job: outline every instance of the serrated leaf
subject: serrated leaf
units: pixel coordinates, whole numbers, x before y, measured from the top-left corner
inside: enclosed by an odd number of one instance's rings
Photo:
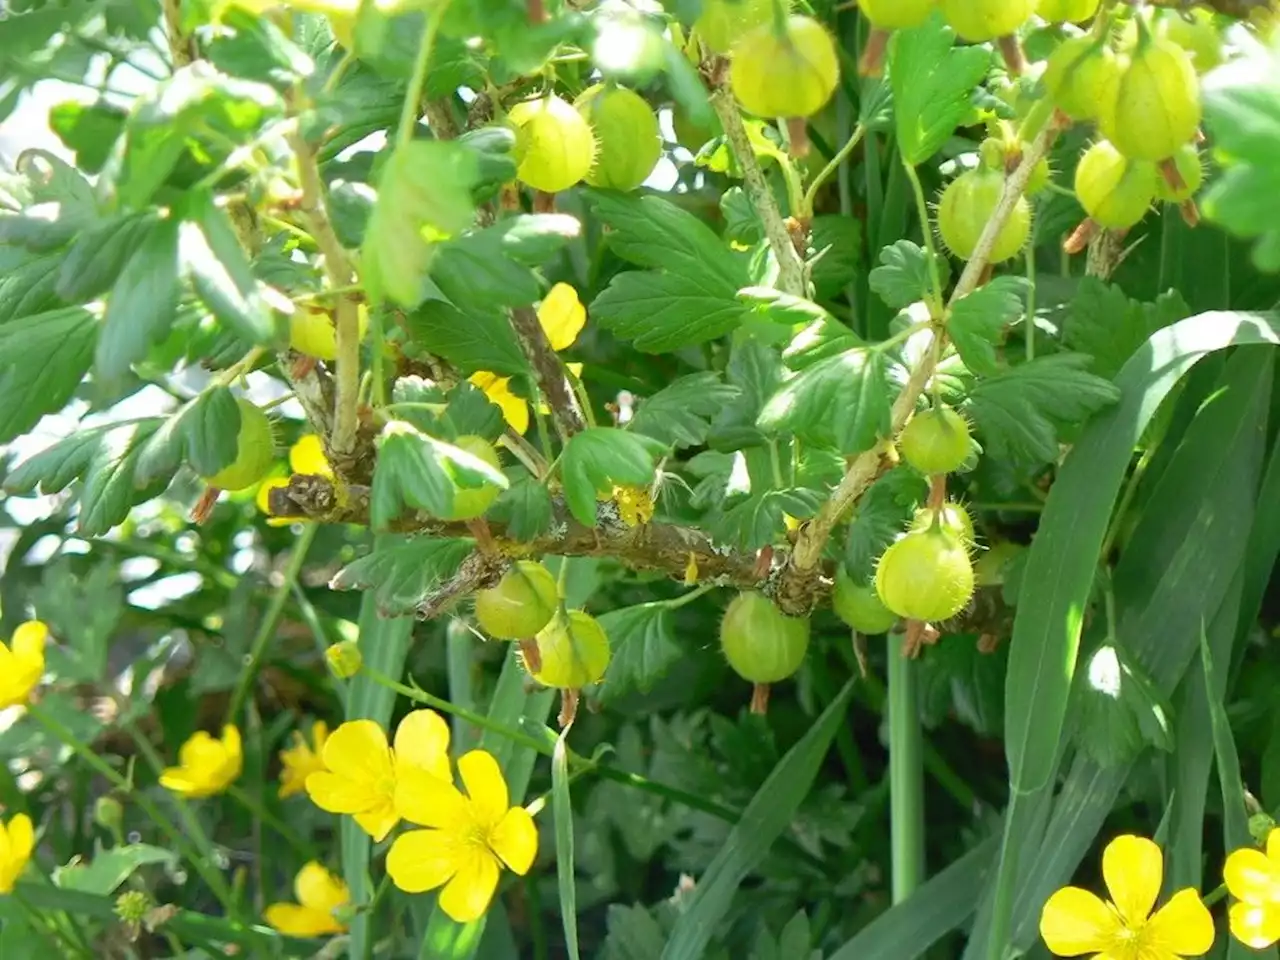
[[[845,570],[855,583],[866,584],[873,578],[876,564],[884,550],[908,525],[918,504],[924,501],[928,492],[927,482],[920,475],[905,467],[895,467],[876,479],[858,502],[847,530],[844,553]]]
[[[175,220],[165,219],[154,223],[125,265],[111,289],[102,331],[97,343],[95,366],[100,375],[108,380],[115,380],[128,372],[132,364],[145,358],[152,345],[167,334],[176,313],[180,294],[179,225]]]
[[[467,310],[485,310],[495,307],[516,307],[529,305],[539,298],[540,286],[532,270],[508,257],[503,250],[503,238],[498,232],[478,231],[438,244],[431,265],[431,279],[451,302],[467,304]]]
[[[460,487],[470,488],[488,484],[506,490],[508,483],[505,474],[469,453],[421,432],[405,421],[392,421],[383,430],[378,442],[379,451],[370,498],[371,521],[374,529],[383,530],[408,509],[425,511],[437,517],[448,517],[453,511],[455,497]]]
[[[935,12],[925,23],[912,29],[895,31],[889,46],[889,74],[892,87],[898,146],[904,160],[916,167],[935,153],[955,131],[969,111],[971,93],[984,77],[990,65],[989,53],[980,46],[954,47],[955,32],[944,23],[941,13]]]
[[[866,345],[865,341],[844,324],[829,316],[812,322],[793,337],[782,353],[783,360],[791,370],[803,370],[815,363]]]
[[[873,350],[854,349],[814,364],[788,380],[766,404],[756,423],[765,432],[790,432],[817,443],[834,443],[842,453],[858,453],[869,449],[890,431],[890,398],[882,353]]]
[[[338,590],[359,589],[373,592],[380,615],[393,617],[411,614],[441,582],[451,577],[474,548],[474,541],[466,538],[448,539],[417,537],[386,537],[379,540],[369,554],[345,566],[330,582],[331,588]]]
[[[850,283],[854,282],[863,263],[863,226],[855,217],[836,215],[821,215],[814,218],[810,232],[810,244],[814,251],[810,264],[810,274],[818,300],[836,299]]]
[[[717,373],[702,372],[681,377],[649,398],[642,400],[627,428],[648,436],[670,447],[685,447],[698,446],[704,443],[711,429],[711,419],[728,403],[736,399],[740,392],[738,388],[725,383]]]
[[[797,519],[808,519],[816,513],[823,499],[819,492],[804,487],[780,490],[768,490],[733,499],[723,511],[713,516],[710,521],[717,541],[731,545],[743,550],[753,551],[781,541],[786,533],[785,517],[790,516]]]
[[[1001,341],[1005,328],[1025,313],[1024,301],[1028,284],[1023,277],[1002,276],[993,279],[982,287],[962,298],[951,307],[947,322],[948,333],[969,370],[979,375],[991,375],[999,371],[996,348]]]
[[[87,310],[75,307],[14,319],[0,326],[0,443],[6,443],[31,429],[43,415],[59,410],[69,401],[90,367],[99,330],[97,318]]]
[[[648,487],[654,479],[655,467],[654,456],[662,450],[662,445],[646,437],[615,428],[593,427],[582,431],[570,438],[562,453],[560,469],[566,501],[574,517],[585,526],[595,526],[597,495],[608,495],[615,485]]]
[[[714,419],[708,442],[718,450],[736,450],[765,442],[765,437],[756,425],[756,421],[764,405],[782,381],[783,367],[778,351],[752,337],[739,337],[733,342],[725,374],[726,381],[740,391],[737,399],[725,405],[719,416]]]
[[[900,240],[882,249],[879,259],[880,264],[869,273],[869,286],[891,308],[900,309],[922,300],[931,292],[932,278],[928,263],[929,254],[918,245],[908,240]],[[945,258],[935,255],[941,283],[945,289],[949,279],[950,267]]]
[[[817,321],[826,321],[832,319],[827,310],[818,304],[805,298],[787,294],[769,287],[751,286],[739,290],[738,297],[757,316],[783,325],[807,324]]]
[[[665,603],[653,602],[611,611],[601,616],[599,621],[610,640],[612,655],[601,692],[606,701],[614,700],[631,691],[648,692],[655,681],[665,675],[669,667],[681,658],[682,652],[675,640],[673,614]]]
[[[80,496],[80,505],[77,528],[84,537],[95,537],[104,535],[127,518],[131,509],[136,505],[157,496],[167,488],[171,478],[165,476],[148,485],[137,480],[137,468],[141,453],[160,421],[149,420],[138,423],[120,425],[104,434],[85,470]]]
[[[179,408],[150,438],[139,455],[136,472],[138,482],[145,484],[162,477],[171,477],[183,463],[188,464],[200,477],[210,477],[231,463],[236,457],[238,432],[240,428],[240,411],[235,397],[226,386],[218,386],[203,392]]]
[[[612,903],[607,911],[608,934],[603,947],[604,960],[648,960],[660,956],[664,942],[664,934],[661,926],[642,905],[627,906]]]
[[[266,345],[277,339],[278,333],[273,313],[261,292],[227,213],[206,196],[195,198],[187,209],[188,217],[180,224],[178,245],[183,270],[190,278],[195,292],[214,315],[226,328],[250,343]]]
[[[591,305],[591,315],[605,327],[645,352],[660,353],[719,337],[738,326],[747,312],[735,295],[748,282],[743,263],[733,256],[705,223],[668,201],[654,196],[634,197],[591,190],[591,202],[597,216],[612,228],[608,241],[610,248],[632,263],[648,268],[648,272],[629,271],[616,275]]]
[[[378,198],[366,228],[362,257],[363,274],[371,300],[375,305],[386,299],[410,309],[421,303],[428,272],[437,241],[456,235],[471,224],[474,214],[471,192],[479,177],[476,154],[471,148],[458,142],[415,140],[396,148],[382,170],[378,185]]]
[[[980,381],[970,394],[969,409],[986,452],[991,457],[1034,465],[1057,459],[1059,431],[1069,426],[1081,424],[1093,413],[1117,400],[1120,394],[1114,384],[1088,372],[1089,358],[1081,354],[1063,353],[1040,358]]]
[[[56,286],[57,295],[69,304],[84,303],[101,295],[111,288],[131,258],[149,236],[157,220],[153,213],[125,215],[100,223],[82,232],[73,243],[60,265]]]
[[[505,425],[501,408],[490,400],[484,393],[469,382],[461,381],[453,386],[446,396],[447,403],[442,419],[453,432],[454,437],[466,435],[479,436],[489,441],[495,441],[502,433]]]
[[[114,424],[85,430],[80,430],[26,459],[7,475],[4,482],[4,490],[11,495],[24,496],[37,492],[46,496],[59,493],[84,474],[107,433],[115,429]]]
[[[552,520],[552,501],[546,486],[530,475],[526,474],[511,483],[507,490],[502,493],[487,514],[493,521],[506,524],[505,537],[522,542],[530,542],[542,536],[550,529]]]
[[[21,262],[16,264],[4,263],[0,273],[0,324],[5,324],[16,318],[28,316],[53,310],[62,305],[56,291],[58,272],[62,259],[61,254],[33,257],[23,253]]]
[[[468,306],[465,312],[442,300],[428,300],[406,316],[406,324],[414,341],[432,353],[447,359],[467,375],[482,370],[505,375],[517,375],[527,372],[527,362],[506,315],[495,309],[473,309]]]
[[[1173,717],[1168,703],[1148,677],[1112,643],[1104,643],[1088,657],[1076,674],[1075,707],[1071,733],[1076,746],[1103,768],[1131,763],[1148,745],[1169,752],[1173,747]]]
[[[1093,357],[1092,371],[1111,379],[1153,333],[1189,315],[1189,308],[1175,289],[1162,295],[1152,304],[1142,304],[1127,297],[1119,287],[1106,284],[1093,276],[1081,279],[1071,299],[1068,314],[1063,324],[1063,338],[1067,347]]]

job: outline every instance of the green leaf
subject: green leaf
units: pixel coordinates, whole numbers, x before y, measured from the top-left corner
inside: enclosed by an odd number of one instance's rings
[[[1062,353],[1039,358],[980,381],[970,394],[969,409],[987,454],[994,458],[1036,465],[1057,459],[1059,434],[1065,427],[1081,424],[1091,415],[1118,400],[1119,392],[1114,384],[1088,372],[1089,357],[1079,354]]]
[[[1168,703],[1141,668],[1112,642],[1102,644],[1090,656],[1077,677],[1076,706],[1074,716],[1073,738],[1078,748],[1102,767],[1130,764],[1148,745],[1166,751],[1173,750],[1172,714]]]
[[[576,434],[566,444],[562,454],[560,468],[566,501],[574,517],[585,526],[595,527],[597,494],[610,494],[615,485],[647,487],[653,482],[655,469],[654,456],[662,451],[662,445],[646,437],[609,427],[593,427]]]
[[[754,314],[770,321],[786,325],[807,324],[817,321],[832,321],[831,316],[826,309],[808,299],[784,293],[769,287],[761,286],[745,287],[738,292],[738,298],[751,309]]]
[[[1202,87],[1205,124],[1224,161],[1224,168],[1214,177],[1201,202],[1206,215],[1236,235],[1257,240],[1252,252],[1255,265],[1263,271],[1280,271],[1280,170],[1273,160],[1280,141],[1280,53],[1258,47],[1244,57],[1210,73]]]
[[[758,418],[757,425],[767,433],[790,432],[815,443],[835,444],[842,454],[858,453],[869,449],[890,432],[890,398],[882,353],[873,350],[856,349],[818,362],[792,377],[771,397]]]
[[[138,504],[159,495],[169,484],[171,477],[158,478],[154,483],[144,483],[137,478],[137,470],[142,453],[160,421],[152,420],[122,425],[103,433],[84,472],[77,528],[84,537],[95,537],[104,535],[127,518],[131,509]]]
[[[183,269],[190,277],[196,293],[218,320],[230,331],[252,344],[271,344],[279,335],[273,314],[261,292],[228,215],[206,194],[196,197],[187,208],[188,217],[180,225],[178,245]]]
[[[995,375],[999,370],[996,348],[1002,340],[1005,328],[1025,313],[1024,299],[1029,285],[1024,277],[1002,276],[993,279],[982,287],[962,298],[951,307],[947,322],[947,330],[968,370],[981,375]]]
[[[912,166],[918,166],[940,149],[969,112],[971,93],[984,77],[990,65],[989,53],[981,46],[954,47],[955,34],[944,22],[940,14],[936,13],[921,26],[895,32],[890,42],[888,70],[892,85],[898,146],[904,160]]]
[[[604,702],[614,701],[632,691],[647,693],[652,687],[682,655],[681,647],[676,643],[672,612],[666,603],[654,602],[614,610],[602,615],[598,620],[610,639],[612,655],[601,692]]]
[[[54,872],[53,881],[60,888],[105,896],[113,894],[139,867],[152,864],[170,863],[176,860],[176,855],[165,849],[140,843],[122,846],[100,852],[86,864],[80,863],[60,868]]]
[[[662,927],[642,905],[629,906],[618,904],[610,904],[607,913],[608,932],[603,949],[603,957],[607,960],[647,960],[660,955],[663,948],[664,938]]]
[[[467,375],[482,370],[504,375],[520,375],[528,370],[527,362],[506,315],[495,309],[472,308],[469,304],[461,310],[442,300],[427,300],[404,318],[414,342],[432,353],[447,359]]]
[[[637,350],[658,354],[719,337],[739,326],[747,311],[735,296],[748,280],[743,262],[730,253],[706,224],[668,201],[655,196],[636,197],[591,190],[590,199],[597,216],[613,229],[607,238],[610,249],[631,262],[649,270],[618,273],[591,305],[591,316],[621,339],[633,341]]]
[[[927,483],[919,474],[905,467],[895,467],[876,479],[859,501],[847,532],[844,555],[845,570],[856,583],[865,584],[871,580],[878,559],[885,549],[909,524],[917,507],[927,497]]]
[[[464,231],[472,222],[475,213],[470,191],[479,179],[476,153],[459,142],[415,140],[396,148],[382,170],[378,185],[378,198],[367,226],[362,251],[363,276],[373,305],[387,299],[400,306],[412,309],[422,301],[425,283],[437,242]]]
[[[39,491],[42,495],[49,496],[60,492],[84,474],[107,434],[116,428],[114,424],[75,432],[70,436],[29,457],[7,474],[4,483],[4,490],[11,495],[24,496]]]
[[[180,291],[179,228],[177,221],[166,219],[155,222],[127,262],[112,287],[102,331],[97,343],[94,365],[101,376],[114,381],[128,372],[132,364],[145,358],[152,345],[167,334],[177,311]]]
[[[702,372],[681,377],[650,397],[641,401],[627,428],[648,436],[671,448],[699,446],[705,443],[711,428],[710,420],[728,403],[737,398],[740,392],[737,387],[724,383],[719,375],[713,372]]]
[[[810,232],[810,244],[815,252],[810,262],[810,274],[818,299],[828,300],[838,298],[847,286],[855,281],[859,270],[863,268],[863,229],[856,218],[836,215],[818,215],[812,222]]]
[[[1156,332],[1187,316],[1189,311],[1180,294],[1175,289],[1163,294],[1152,304],[1143,304],[1128,298],[1118,286],[1108,285],[1093,276],[1081,279],[1071,298],[1068,314],[1063,324],[1063,341],[1069,348],[1094,357],[1092,370],[1101,376],[1112,379],[1129,358]]]
[[[900,240],[882,249],[879,258],[881,264],[869,272],[869,287],[891,308],[900,309],[927,298],[932,289],[932,278],[928,262],[929,254],[918,245],[908,240]],[[949,279],[950,269],[948,260],[935,254],[934,259],[938,267],[941,284],[945,288]]]
[[[0,326],[0,443],[6,443],[27,432],[46,414],[62,409],[75,393],[91,364],[99,329],[97,318],[87,310],[75,307],[14,319]]]
[[[452,429],[454,437],[468,435],[481,437],[491,442],[495,441],[503,433],[505,425],[501,409],[495,404],[479,389],[469,382],[460,381],[449,390],[443,420]]]
[[[140,248],[158,221],[153,213],[123,215],[104,221],[86,230],[79,235],[62,261],[57,280],[56,293],[67,303],[83,303],[99,296],[111,288],[130,260],[140,253]]]
[[[438,517],[448,517],[452,511],[458,488],[492,485],[505,490],[509,484],[505,474],[470,453],[423,433],[404,421],[391,421],[383,430],[378,442],[379,450],[370,499],[371,520],[375,529],[384,530],[408,509],[421,510]]]
[[[33,257],[23,254],[21,261],[15,264],[4,263],[0,278],[0,324],[5,324],[14,319],[54,310],[62,305],[56,291],[59,267],[62,261],[61,254]]]
[[[336,590],[369,590],[375,598],[380,617],[396,617],[411,614],[433,590],[455,573],[462,562],[474,549],[474,541],[465,538],[449,539],[417,537],[386,536],[378,539],[370,553],[346,566],[333,577],[329,586]]]
[[[782,358],[789,369],[801,371],[816,363],[858,348],[866,346],[865,341],[844,324],[830,316],[815,320],[796,334],[782,352]]]
[[[815,514],[823,498],[820,492],[804,488],[767,490],[726,501],[726,509],[713,515],[710,520],[716,540],[746,550],[755,550],[781,541],[786,530],[785,515],[806,520]]]
[[[510,484],[486,515],[495,522],[506,524],[505,535],[520,542],[530,542],[542,536],[550,530],[552,521],[552,503],[550,494],[545,485],[527,473]]]
[[[508,257],[503,250],[503,238],[500,233],[479,230],[438,244],[431,266],[431,278],[439,289],[451,302],[465,304],[468,311],[486,310],[495,307],[519,307],[531,304],[540,297],[540,285],[532,270]]]
[[[845,712],[853,692],[854,682],[849,681],[841,692],[811,724],[805,734],[787,753],[769,775],[731,830],[724,843],[695,885],[661,955],[661,960],[702,960],[716,930],[730,909],[739,886],[746,877],[763,863],[776,839],[790,826],[796,811],[809,792],[836,731],[845,720]]]
[[[574,820],[569,786],[570,782],[566,738],[573,724],[569,723],[562,731],[556,741],[551,763],[552,781],[552,797],[559,905],[567,952],[570,960],[579,960],[577,921],[577,889],[574,874]]]
[[[739,334],[733,341],[725,374],[726,381],[740,390],[738,398],[726,404],[713,423],[713,429],[708,441],[713,448],[720,450],[735,450],[764,443],[766,439],[755,423],[765,403],[781,383],[784,371],[780,356],[775,349],[755,338]]]
[[[204,392],[182,406],[154,433],[143,448],[138,461],[136,474],[138,482],[145,484],[160,478],[171,478],[181,465],[188,464],[200,477],[210,477],[235,460],[240,424],[240,411],[235,397],[226,386],[218,386]]]

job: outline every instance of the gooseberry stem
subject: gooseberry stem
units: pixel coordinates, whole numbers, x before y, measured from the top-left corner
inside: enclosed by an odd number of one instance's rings
[[[903,168],[914,194],[922,235],[922,242],[926,251],[933,294],[928,300],[931,315],[935,318],[940,318],[944,309],[944,294],[938,264],[938,256],[935,247],[931,221],[921,182],[913,165],[903,158]]]
[[[413,70],[402,107],[397,135],[397,148],[402,148],[412,140],[417,121],[420,97],[424,86],[437,33],[450,4],[450,0],[439,0],[427,18],[419,44]]]
[[[839,168],[848,158],[861,141],[865,133],[865,126],[859,122],[850,137],[828,163],[814,178],[804,194],[796,216],[803,219],[811,219],[817,192],[821,187]]]
[[[1202,901],[1206,907],[1210,907],[1225,898],[1228,892],[1227,885],[1223,883],[1202,898]]]

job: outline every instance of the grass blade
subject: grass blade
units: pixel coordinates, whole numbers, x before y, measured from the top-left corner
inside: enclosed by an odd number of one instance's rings
[[[570,960],[579,960],[574,852],[573,814],[569,786],[566,737],[573,724],[568,724],[557,739],[552,761],[552,796],[560,909],[567,948]]]
[[[725,915],[742,880],[761,863],[776,839],[787,827],[795,811],[807,794],[838,727],[844,721],[855,681],[850,680],[835,699],[817,719],[802,739],[789,750],[755,795],[698,882],[687,909],[678,919],[662,955],[662,960],[701,960],[721,920]]]
[[[920,886],[925,874],[925,835],[923,764],[923,740],[918,701],[918,665],[902,653],[900,635],[891,633],[888,640],[889,779],[890,783],[892,874],[892,898],[895,905],[905,900]]]

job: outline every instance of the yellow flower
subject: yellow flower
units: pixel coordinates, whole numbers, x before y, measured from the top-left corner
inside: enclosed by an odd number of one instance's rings
[[[306,778],[306,789],[313,802],[327,812],[352,815],[358,824],[377,841],[383,840],[400,819],[394,802],[397,782],[408,773],[415,771],[447,779],[449,775],[448,755],[449,729],[444,720],[432,710],[417,710],[406,715],[397,728],[392,749],[381,726],[370,720],[349,721],[340,725],[326,740],[322,753],[326,770],[312,773]]]
[[[1204,954],[1212,947],[1215,933],[1212,918],[1194,888],[1180,890],[1162,907],[1151,915],[1163,881],[1163,863],[1160,848],[1149,839],[1125,834],[1110,841],[1103,853],[1103,876],[1112,901],[1106,902],[1087,890],[1070,886],[1058,890],[1048,899],[1041,914],[1040,933],[1049,948],[1055,955],[1071,957],[1088,954],[1098,960],[1179,960]]]
[[[160,786],[187,797],[202,798],[221,793],[238,778],[242,770],[243,756],[240,732],[233,724],[223,727],[222,739],[216,739],[204,731],[198,731],[183,744],[179,751],[179,766],[167,768],[161,773]]]
[[[326,769],[321,758],[321,752],[328,737],[327,724],[323,721],[315,721],[312,726],[312,744],[308,743],[304,736],[298,731],[293,732],[293,745],[278,752],[283,766],[278,796],[282,798],[304,792],[307,777],[312,773],[322,771]]]
[[[301,521],[307,519],[303,517],[276,516],[270,513],[269,504],[270,490],[289,487],[289,478],[285,476],[270,477],[259,484],[255,497],[255,502],[260,512],[267,515],[267,524],[271,526],[286,526],[296,521]]]
[[[34,848],[34,833],[32,821],[26,814],[16,814],[9,822],[7,827],[0,821],[0,894],[8,894],[12,892],[18,878],[24,870]]]
[[[305,434],[290,448],[289,455],[290,467],[294,473],[305,475],[318,475],[331,478],[335,475],[325,455],[323,444],[320,437],[315,434]]]
[[[566,349],[574,343],[585,324],[586,318],[585,308],[579,300],[576,290],[567,283],[557,283],[551,289],[538,308],[537,315],[544,332],[552,349],[559,351]]]
[[[654,513],[654,503],[646,488],[633,486],[614,486],[613,497],[618,507],[620,519],[630,528],[650,521]]]
[[[523,434],[529,426],[529,409],[526,401],[510,390],[510,377],[500,377],[490,372],[483,371],[473,374],[468,381],[482,391],[489,400],[501,409],[505,421],[516,433]]]
[[[25,704],[31,692],[38,683],[44,671],[44,648],[48,634],[48,627],[42,621],[26,621],[17,627],[8,646],[0,642],[0,708]]]
[[[416,772],[402,778],[396,788],[396,805],[405,819],[431,829],[409,831],[396,839],[387,856],[386,869],[394,884],[405,892],[418,893],[444,886],[438,901],[442,910],[460,924],[482,917],[495,893],[502,864],[521,876],[530,869],[537,851],[537,832],[530,814],[523,807],[509,807],[508,787],[494,757],[484,750],[473,750],[458,759],[458,769],[468,794],[464,796],[449,779]]]
[[[1240,848],[1229,855],[1224,866],[1224,880],[1229,891],[1239,902],[1230,907],[1229,916],[1230,930],[1237,939],[1251,948],[1262,949],[1280,940],[1280,829],[1272,829],[1267,837],[1265,853],[1253,848]]]
[[[335,916],[335,911],[351,904],[348,886],[318,862],[312,861],[304,865],[295,877],[294,888],[297,903],[280,902],[269,905],[264,912],[264,918],[270,926],[286,936],[303,937],[316,937],[340,933],[347,929]]]

